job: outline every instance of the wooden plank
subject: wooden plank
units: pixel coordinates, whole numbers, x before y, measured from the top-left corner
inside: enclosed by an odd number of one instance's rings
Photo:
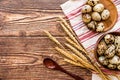
[[[67,64],[63,62],[62,58],[60,59],[61,58],[57,55],[56,51],[52,50],[52,53],[49,48],[53,47],[54,43],[51,42],[48,38],[34,37],[5,37],[1,37],[0,40],[0,56],[1,54],[0,61],[1,67],[4,67],[3,70],[6,70],[7,67],[8,71],[9,72],[10,72],[9,69],[10,69],[12,74],[11,75],[7,75],[6,79],[21,79],[25,78],[25,80],[30,79],[32,80],[37,79],[43,80],[46,79],[50,78],[50,80],[54,80],[52,79],[55,78],[58,80],[63,78],[60,77],[64,76],[64,78],[69,80],[69,77],[59,73],[58,74],[58,75],[56,76],[49,75],[50,74],[56,74],[58,72],[51,71],[49,72],[48,69],[46,73],[46,71],[44,67],[40,67],[44,65],[42,65],[42,60],[46,57],[51,56],[51,58],[55,59],[61,66],[65,65],[66,66],[65,68],[70,71],[74,73],[76,73],[80,75],[85,75],[83,76],[88,78],[88,80],[89,80],[91,75],[89,72],[87,76],[87,73],[85,69],[85,71],[82,69],[79,68],[68,65]],[[23,69],[24,66],[31,66],[35,68],[32,69],[35,70],[39,70],[43,72],[43,73],[38,72],[34,71],[28,70],[28,72],[21,70],[22,71],[18,73],[18,72],[21,66],[22,68],[20,69]],[[62,43],[66,42],[65,41],[63,37],[58,37],[57,39]],[[43,75],[49,73],[47,78]],[[45,51],[45,49],[49,49],[45,52],[41,52],[44,51]],[[34,66],[38,65],[36,66],[40,68],[37,68]],[[36,77],[34,77],[38,74],[40,74]],[[29,73],[30,71],[31,75],[27,73]],[[43,76],[38,76],[42,74]],[[76,69],[71,69],[71,68],[75,68]],[[49,44],[46,46],[44,45]],[[41,47],[45,46],[44,47],[44,48]],[[83,70],[82,74],[81,72]],[[45,43],[47,44],[42,44]],[[38,53],[33,53],[36,52]],[[27,50],[26,48],[27,46]],[[4,75],[6,75],[5,73]],[[34,75],[35,73],[36,75]],[[79,70],[81,71],[78,71]],[[21,74],[22,73],[24,74]],[[35,76],[32,76],[33,75]],[[70,79],[71,80],[71,77]]]
[[[46,68],[42,65],[36,65],[34,66],[17,66],[20,68],[16,69],[7,69],[7,73],[6,70],[6,68],[1,68],[4,69],[0,72],[3,72],[2,76],[4,76],[3,80],[5,79],[6,80],[74,80],[67,75],[58,71],[52,71]],[[71,73],[75,73],[75,74],[80,76],[84,78],[86,79],[84,80],[91,80],[90,76],[90,72],[83,69],[81,69],[77,67],[71,66],[69,64],[69,68],[68,66],[62,66],[69,71],[73,72]],[[70,69],[74,69],[74,71],[70,71],[72,70]],[[45,72],[46,74],[46,75],[44,74]]]
[[[62,35],[62,34],[58,29],[57,27],[56,29],[56,23],[54,22],[50,22],[48,25],[47,23],[49,22],[43,23],[42,23],[38,20],[41,20],[49,18],[53,18],[59,16],[63,16],[62,11],[58,12],[54,11],[56,9],[54,8],[59,8],[57,9],[61,10],[60,5],[59,7],[60,4],[65,2],[67,0],[62,0],[58,1],[54,0],[50,1],[52,0],[25,0],[27,1],[19,0],[20,1],[16,0],[13,1],[9,0],[5,0],[3,1],[4,0],[0,1],[0,20],[1,24],[0,25],[4,26],[3,27],[2,31],[0,31],[0,36],[18,36],[19,32],[22,31],[24,32],[29,31],[28,33],[31,32],[36,34],[36,30],[38,31],[39,29],[39,34],[37,35],[43,34],[42,29],[47,30],[53,32],[55,31],[60,34],[57,35]],[[30,24],[30,22],[27,24],[15,24],[18,22],[12,22],[14,23],[10,24],[11,21],[15,21],[18,20],[25,22],[26,21],[32,21]],[[29,9],[29,7],[32,7],[32,9]],[[44,5],[44,4],[48,4],[49,5]],[[23,8],[24,6],[25,8],[25,9]],[[46,8],[47,10],[44,9]],[[51,11],[52,9],[53,11]],[[19,26],[21,27],[18,27]],[[52,27],[54,28],[51,28]]]
[[[62,44],[66,42],[64,38],[65,37],[67,36],[63,31],[56,21],[50,21],[46,19],[52,19],[58,16],[64,16],[59,5],[63,3],[68,0],[13,0],[0,0],[0,21],[2,28],[0,31],[0,78],[2,78],[2,80],[74,80],[67,75],[58,71],[55,71],[47,69],[43,64],[43,59],[47,57],[50,57],[60,64],[63,67],[67,70],[73,73],[82,77],[86,80],[91,80],[91,75],[90,71],[83,69],[74,66],[64,62],[61,56],[59,56],[57,52],[54,50],[55,44],[49,40],[45,33],[44,34],[43,30],[47,30],[48,31],[59,40]],[[27,22],[28,23],[23,23],[23,22]]]
[[[41,13],[25,14],[15,14],[2,12],[1,15],[1,16],[5,16],[5,18],[1,18],[1,20],[0,20],[2,28],[0,32],[0,36],[21,36],[21,34],[24,34],[24,36],[45,36],[44,32],[43,31],[43,30],[47,30],[48,31],[53,35],[59,36],[63,36],[66,35],[62,32],[64,31],[62,30],[60,25],[58,25],[60,24],[55,21],[57,20],[52,19],[52,21],[49,19],[54,18],[58,16],[59,16],[63,15],[59,13],[60,14],[52,13],[53,14],[47,13]],[[50,20],[45,20],[48,19]],[[22,23],[25,22],[27,23]],[[50,15],[52,16],[49,16]]]
[[[57,24],[59,23],[52,22],[48,24],[46,23],[35,22],[37,23],[25,24],[11,24],[7,25],[9,24],[3,26],[3,28],[0,32],[0,36],[2,37],[6,37],[4,36],[8,37],[12,36],[10,37],[18,37],[22,36],[27,37],[39,37],[42,36],[40,37],[45,36],[47,35],[42,31],[45,30],[49,31],[52,35],[57,36],[65,36],[65,34],[61,28],[62,27]]]
[[[30,8],[35,9],[39,9],[43,10],[41,9],[45,10],[48,9],[46,10],[51,9],[49,10],[53,9],[55,10],[56,9],[60,9],[59,5],[65,2],[66,1],[68,0],[51,0],[53,1],[49,0],[13,0],[15,1],[11,0],[1,0],[0,3],[0,5],[1,3],[0,8],[5,9],[5,8],[14,9],[27,9],[25,8],[32,9]]]
[[[1,37],[0,40],[0,51],[1,49],[0,53],[7,53],[22,52],[28,52],[26,51],[30,52],[32,51],[35,52],[40,51],[44,51],[48,49],[52,49],[51,50],[56,46],[48,37]],[[58,41],[62,42],[61,43],[61,44],[65,43],[65,39],[62,37],[57,37]],[[7,52],[8,51],[10,52]]]
[[[5,65],[6,67],[6,64],[10,66],[12,66],[14,64],[26,64],[24,65],[28,64],[32,65],[37,64],[42,64],[42,61],[41,60],[45,57],[46,57],[50,56],[56,59],[58,58],[59,59],[61,58],[56,54],[58,54],[54,49],[55,45],[56,46],[49,38],[45,37],[23,37],[25,38],[21,37],[1,37],[0,40],[0,57],[1,55],[0,62],[1,60],[0,65],[1,63],[3,67]],[[62,37],[57,37],[57,38],[61,43],[61,44],[65,43],[65,39]],[[15,58],[15,63],[14,61]],[[21,59],[22,57],[22,61]],[[60,64],[62,64],[61,62]]]

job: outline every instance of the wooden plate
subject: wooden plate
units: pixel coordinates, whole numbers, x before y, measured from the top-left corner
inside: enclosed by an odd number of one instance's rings
[[[105,8],[109,10],[110,12],[110,18],[107,20],[102,22],[105,24],[105,28],[104,31],[107,31],[111,29],[115,24],[117,20],[118,16],[117,8],[116,7],[114,3],[110,0],[100,0],[100,3],[104,4]]]

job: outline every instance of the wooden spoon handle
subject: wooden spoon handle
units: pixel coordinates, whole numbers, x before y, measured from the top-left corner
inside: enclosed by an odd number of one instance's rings
[[[76,80],[84,80],[84,79],[76,75],[69,72],[62,68],[60,71],[65,73],[72,77]]]

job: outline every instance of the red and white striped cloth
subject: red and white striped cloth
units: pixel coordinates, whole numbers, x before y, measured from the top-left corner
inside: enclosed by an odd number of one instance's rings
[[[88,51],[94,50],[95,45],[99,37],[105,33],[98,33],[100,34],[91,31],[87,29],[87,28],[83,22],[82,23],[81,10],[83,6],[86,2],[88,0],[70,0],[61,5],[61,7],[64,13],[69,20],[71,24],[73,29],[76,33],[79,39],[82,44],[87,50]],[[118,19],[116,23],[112,29],[107,32],[116,31],[120,31],[120,0],[112,0],[116,6],[117,7],[118,15]],[[92,80],[101,80],[97,75],[93,74],[92,75]],[[112,78],[112,80],[117,80],[116,78]],[[92,54],[91,56],[93,56]]]
[[[98,39],[103,33],[98,34],[98,33],[93,32],[87,29],[87,28],[83,22],[82,21],[81,14],[81,10],[83,6],[86,2],[88,0],[70,0],[61,5],[61,7],[64,13],[68,19],[69,19],[74,31],[75,31],[77,35],[80,40],[80,41],[83,45],[88,51],[92,49],[93,50],[97,40],[98,40]],[[113,28],[109,31],[107,32],[116,31],[120,31],[120,0],[113,0],[113,1],[117,8],[118,12],[118,18],[117,22]]]

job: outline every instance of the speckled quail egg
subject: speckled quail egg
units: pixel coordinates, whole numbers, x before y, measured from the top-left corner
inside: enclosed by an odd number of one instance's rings
[[[103,41],[105,40],[101,40],[97,47],[97,52],[99,56],[103,55],[107,49],[107,46],[105,42]]]
[[[106,20],[110,17],[110,13],[109,10],[105,9],[107,10],[103,10],[103,12],[101,14],[102,20]]]
[[[107,59],[105,59],[102,64],[105,66],[107,66],[109,64],[109,60]]]
[[[115,36],[115,40],[114,44],[117,46],[120,46],[120,36]]]
[[[120,63],[117,67],[118,70],[120,70]]]
[[[116,56],[117,54],[120,58],[120,47],[117,47],[116,50]]]
[[[109,63],[112,64],[116,64],[116,65],[120,64],[120,57],[119,57],[115,55],[114,57],[109,60]]]
[[[107,44],[111,44],[114,43],[114,39],[115,41],[114,35],[110,34],[106,34],[104,38],[104,39]]]
[[[88,23],[91,21],[91,16],[88,14],[83,14],[82,17],[83,22]]]
[[[96,4],[93,8],[94,11],[97,12],[102,12],[104,9],[104,5],[100,3],[98,4]]]
[[[91,21],[91,22],[87,24],[88,29],[93,30],[95,30],[97,25],[97,22],[95,21]]]
[[[99,58],[99,62],[103,65],[106,66],[104,65],[108,65],[109,62],[108,59],[107,60],[104,56],[100,56]]]
[[[115,42],[114,43],[116,47],[116,55],[120,56],[120,36],[115,36]]]
[[[97,12],[93,12],[92,15],[91,15],[93,20],[97,21],[101,21],[101,17],[99,13]]]
[[[116,50],[116,56],[117,54],[120,58],[120,46],[118,47],[117,45]]]
[[[105,57],[104,56],[100,56],[98,60],[99,60],[100,64],[101,62],[102,64],[105,59]]]
[[[90,5],[86,5],[82,7],[82,13],[88,13],[92,11],[92,7]]]
[[[112,45],[108,45],[108,49],[106,50],[104,54],[106,58],[110,58],[114,57],[115,53],[115,45],[111,44]]]
[[[116,69],[117,66],[113,64],[109,64],[108,67],[110,69]]]
[[[99,0],[88,0],[87,3],[92,6],[94,6],[99,3]]]
[[[101,22],[97,24],[99,25],[96,26],[96,31],[99,32],[103,32],[105,27],[104,25],[105,24]]]

